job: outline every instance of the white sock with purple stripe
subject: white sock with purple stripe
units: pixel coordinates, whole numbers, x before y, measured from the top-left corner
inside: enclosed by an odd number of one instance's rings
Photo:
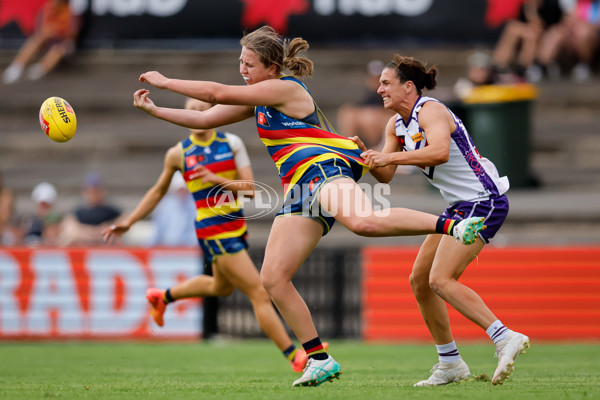
[[[456,346],[455,341],[451,341],[453,342],[447,344],[441,345],[436,345],[437,351],[438,351],[439,359],[440,363],[453,363],[459,360],[460,356]]]
[[[492,341],[496,344],[501,341],[505,339],[510,331],[502,324],[500,320],[495,320],[486,330],[486,332]]]

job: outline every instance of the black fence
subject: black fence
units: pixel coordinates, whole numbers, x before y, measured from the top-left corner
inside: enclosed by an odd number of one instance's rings
[[[361,285],[360,248],[317,248],[300,269],[293,281],[295,286],[306,302],[312,314],[313,319],[320,336],[326,339],[341,338],[361,338]],[[253,313],[250,301],[237,289],[232,296],[218,299],[217,325],[219,334],[230,335],[238,337],[266,337],[260,328]],[[257,266],[261,265],[264,254],[264,249],[251,249],[249,253]],[[293,338],[292,332],[288,329]]]

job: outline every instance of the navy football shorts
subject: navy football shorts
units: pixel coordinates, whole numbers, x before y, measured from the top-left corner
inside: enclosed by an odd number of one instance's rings
[[[448,208],[445,211],[441,216],[459,221],[466,218],[473,217],[484,217],[487,228],[479,232],[479,236],[485,243],[489,243],[489,240],[493,238],[502,225],[508,215],[509,207],[509,203],[506,195],[477,202],[459,202]]]

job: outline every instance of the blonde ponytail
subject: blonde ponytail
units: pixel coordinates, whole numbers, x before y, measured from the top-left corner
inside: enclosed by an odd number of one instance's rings
[[[312,76],[314,65],[312,61],[306,57],[300,57],[296,55],[301,51],[307,50],[309,46],[308,42],[301,38],[294,38],[294,39],[284,41],[284,47],[285,57],[283,61],[284,67],[292,73],[292,75],[299,78]]]

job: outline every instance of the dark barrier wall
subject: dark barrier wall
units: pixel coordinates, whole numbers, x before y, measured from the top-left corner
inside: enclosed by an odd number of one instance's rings
[[[305,300],[312,314],[315,325],[321,336],[325,338],[361,338],[361,271],[360,248],[331,248],[323,249],[317,248],[306,261],[293,279],[294,285]],[[239,336],[264,336],[253,314],[251,304],[245,296],[236,290],[232,296],[225,298],[219,298],[218,325],[220,334]],[[256,265],[260,266],[264,257],[264,249],[257,249],[251,248],[249,252]]]
[[[238,39],[244,30],[251,30],[263,24],[270,24],[280,32],[292,36],[301,36],[313,42],[354,41],[433,42],[453,43],[470,42],[489,42],[495,40],[500,25],[508,18],[514,16],[521,0],[487,1],[475,0],[221,0],[217,2],[205,0],[71,0],[72,7],[82,15],[85,23],[82,40],[83,44],[88,46],[105,45],[128,45],[131,41],[165,39],[223,38]],[[5,46],[12,40],[21,39],[33,30],[37,13],[45,0],[14,1],[0,0],[0,47]]]

